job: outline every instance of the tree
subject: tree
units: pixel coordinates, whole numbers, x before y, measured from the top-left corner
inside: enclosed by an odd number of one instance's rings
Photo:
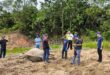
[[[37,31],[41,32],[42,33],[47,33],[51,36],[55,36],[55,35],[59,36],[63,36],[65,32],[69,30],[73,32],[77,32],[80,34],[85,35],[88,31],[89,33],[88,29],[91,32],[100,31],[104,32],[109,31],[108,29],[110,28],[109,24],[110,14],[110,6],[108,5],[110,1],[104,0],[94,0],[91,2],[88,0],[45,0],[45,2],[42,2],[41,5],[42,5],[40,10],[37,9],[37,0],[13,0],[15,1],[9,0],[5,0],[1,3],[0,8],[0,28],[1,30],[5,28],[5,29],[13,31],[17,30],[27,35],[32,36]],[[108,2],[108,4],[104,4]]]

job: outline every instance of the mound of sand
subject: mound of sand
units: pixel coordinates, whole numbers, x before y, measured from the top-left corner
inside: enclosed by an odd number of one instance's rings
[[[6,35],[6,39],[8,39],[8,48],[12,49],[18,47],[18,48],[21,47],[32,47],[33,45],[33,41],[31,40],[26,36],[20,33],[14,32],[16,33],[11,33]]]
[[[98,63],[97,60],[97,51],[95,49],[92,49],[88,50],[82,50],[81,59],[81,64],[79,67],[76,63],[76,65],[70,65],[73,54],[73,51],[69,51],[68,56],[69,56],[67,60],[61,59],[61,54],[59,50],[58,52],[58,50],[54,52],[54,51],[50,53],[54,54],[54,59],[51,59],[49,65],[48,63],[40,62],[32,62],[24,58],[22,54],[15,55],[9,56],[8,57],[4,59],[0,59],[0,75],[110,75],[110,59],[109,55],[110,53],[106,51],[103,52],[103,61],[102,63]]]

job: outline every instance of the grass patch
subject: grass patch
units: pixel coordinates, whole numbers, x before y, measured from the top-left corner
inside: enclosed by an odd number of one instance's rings
[[[32,48],[15,48],[12,50],[7,50],[7,53],[8,55],[13,54],[23,53],[31,49]],[[94,48],[97,49],[97,42],[95,41],[91,41],[87,42],[84,42],[83,44],[83,48],[87,48],[92,49]],[[61,45],[59,44],[51,44],[50,46],[51,50],[55,50],[56,51],[62,49],[62,43]],[[103,44],[103,48],[109,51],[110,51],[110,42],[108,41],[104,41]]]
[[[95,41],[90,41],[88,42],[84,42],[83,44],[83,48],[97,48],[97,42]],[[110,51],[110,42],[108,41],[103,41],[103,48]]]
[[[84,48],[95,49],[93,48],[97,49],[97,41],[87,41],[89,42],[84,42],[83,44],[83,48]],[[54,44],[50,45],[50,46],[52,50],[56,50],[59,49],[57,50],[62,49],[63,44],[59,45],[60,44]],[[110,51],[110,42],[108,41],[103,41],[103,48]]]
[[[84,48],[97,48],[97,42],[93,41],[89,41],[91,42],[84,42],[83,45]]]
[[[23,53],[30,50],[32,48],[15,48],[11,50],[8,49],[7,52],[8,55],[14,54]],[[58,48],[58,51],[61,47],[61,45],[57,44],[53,44],[51,45],[50,46],[51,50],[57,50]]]
[[[52,50],[61,49],[62,46],[59,44],[53,44],[51,45],[50,46],[50,47]]]
[[[109,52],[110,50],[110,42],[108,41],[104,41],[103,44],[103,48],[108,50]]]
[[[10,54],[8,55],[12,54],[23,53],[31,49],[29,48],[15,48],[12,50],[7,50],[7,54]]]

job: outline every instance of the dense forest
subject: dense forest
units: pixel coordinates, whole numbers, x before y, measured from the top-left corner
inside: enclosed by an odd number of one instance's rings
[[[40,9],[37,8],[38,2],[37,4],[37,0],[2,0],[4,1],[0,1],[0,32],[5,33],[7,33],[11,31],[16,31],[21,32],[26,35],[31,36],[37,32],[40,32],[41,34],[46,32],[47,33],[52,36],[56,36],[54,35],[60,36],[64,35],[64,33],[68,30],[69,30],[74,33],[77,32],[81,35],[92,36],[97,32],[95,31],[101,31],[105,38],[108,39],[110,38],[110,1],[108,0],[45,0],[45,2],[40,3],[42,4]]]

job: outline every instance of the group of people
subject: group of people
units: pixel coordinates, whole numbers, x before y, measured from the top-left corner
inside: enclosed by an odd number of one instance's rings
[[[68,50],[72,50],[74,47],[74,54],[72,60],[72,64],[75,64],[76,60],[77,57],[78,60],[77,62],[79,66],[80,64],[80,57],[82,46],[83,40],[77,35],[79,34],[74,34],[74,35],[69,31],[68,31],[63,38],[63,42],[62,55],[62,59],[67,59],[68,57]],[[44,54],[43,58],[45,62],[49,63],[50,48],[48,41],[48,34],[45,33],[45,35],[44,33],[41,40],[40,35],[38,32],[36,35],[35,41],[34,39],[35,45],[36,48],[40,48],[41,47],[41,43],[42,43],[43,51],[44,49]],[[103,43],[103,39],[100,32],[98,32],[96,33],[98,38],[97,41],[97,48],[98,58],[98,62],[102,62],[102,55]],[[6,45],[8,41],[8,40],[5,39],[5,35],[4,37],[3,35],[0,41],[0,58],[5,58],[6,54]]]
[[[67,32],[63,38],[63,42],[62,55],[62,59],[67,59],[68,57],[68,50],[72,50],[74,47],[74,54],[72,59],[72,63],[70,64],[76,64],[76,57],[78,60],[77,62],[79,66],[80,64],[80,56],[82,48],[83,40],[77,35],[79,34],[74,34],[74,35],[69,31],[67,31]],[[42,45],[44,52],[44,56],[43,57],[44,61],[49,63],[50,48],[49,46],[48,39],[48,35],[46,34],[43,35],[42,39],[41,39],[39,34],[37,34],[35,40],[35,46],[36,48],[40,48],[40,46],[42,41]],[[98,58],[98,62],[102,62],[102,55],[103,43],[103,39],[100,32],[97,32],[96,34],[98,38],[97,41],[97,52],[99,57]]]
[[[36,48],[40,48],[41,44],[42,41],[42,45],[44,52],[43,61],[44,59],[44,61],[49,63],[49,61],[50,49],[48,41],[48,35],[46,33],[44,34],[43,35],[42,39],[41,39],[39,34],[36,34],[36,37],[34,41],[35,42],[35,46]]]
[[[74,35],[69,31],[68,31],[65,36],[64,39],[63,47],[62,52],[62,59],[65,59],[63,58],[67,59],[68,50],[70,49],[71,51],[73,48],[72,46],[74,46],[74,54],[72,61],[71,65],[72,64],[75,64],[76,60],[77,57],[78,59],[78,65],[80,65],[80,55],[82,47],[83,40],[80,38],[79,38],[78,34],[74,34]]]

